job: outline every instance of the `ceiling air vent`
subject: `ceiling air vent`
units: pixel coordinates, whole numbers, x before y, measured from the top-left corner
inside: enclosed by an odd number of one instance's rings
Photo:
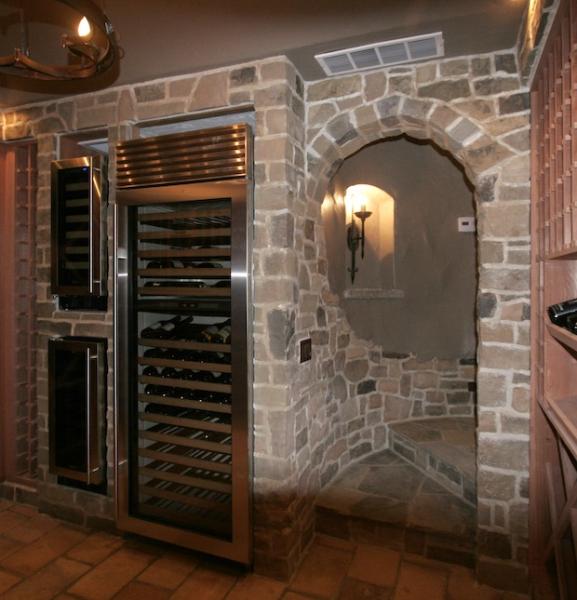
[[[339,75],[345,73],[385,66],[390,66],[422,60],[442,57],[444,53],[444,46],[442,32],[399,39],[386,42],[382,42],[315,55],[315,57],[327,75]]]

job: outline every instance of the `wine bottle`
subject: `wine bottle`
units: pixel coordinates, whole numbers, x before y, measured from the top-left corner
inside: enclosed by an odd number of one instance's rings
[[[184,318],[180,318],[176,326],[172,331],[172,339],[182,339],[182,331],[186,329],[192,322],[194,318],[191,316],[189,316]]]
[[[164,367],[160,373],[160,377],[167,379],[177,379],[179,378],[179,374],[177,370],[171,367]]]
[[[172,268],[174,267],[174,263],[170,260],[165,259],[161,260],[160,261],[159,259],[148,262],[146,266],[147,269],[157,269]]]
[[[175,339],[186,341],[198,341],[200,332],[201,332],[204,326],[189,322],[178,328],[175,332]]]
[[[230,364],[231,362],[231,355],[230,353],[226,353],[216,352],[214,355],[213,362],[224,364]]]
[[[197,351],[193,351],[189,350],[182,353],[182,360],[189,362],[200,362],[202,355],[201,353]]]
[[[148,366],[146,367],[145,367],[142,373],[143,376],[159,377],[159,373],[156,367],[152,366]]]
[[[231,397],[230,395],[218,392],[212,392],[207,399],[207,401],[224,404],[230,404],[231,402]]]
[[[577,314],[571,314],[566,317],[565,325],[564,323],[564,325],[566,329],[575,334],[577,334]]]
[[[146,413],[159,414],[169,416],[179,416],[187,410],[181,407],[164,405],[164,404],[151,403],[146,406],[145,411]]]
[[[207,343],[213,343],[213,337],[217,334],[219,330],[216,325],[209,325],[204,327],[199,334],[200,341]]]
[[[196,370],[187,369],[183,371],[182,372],[182,379],[190,381],[196,381],[200,379],[200,372]]]
[[[181,320],[179,316],[176,316],[171,319],[160,321],[144,329],[141,333],[141,338],[167,339],[171,338],[173,332]]]
[[[220,328],[212,337],[213,344],[214,343],[230,344],[231,340],[231,328],[230,324]]]
[[[232,377],[230,373],[224,373],[212,372],[211,374],[213,378],[213,382],[215,383],[222,384],[231,384],[232,380]]]
[[[147,358],[164,358],[166,353],[166,351],[162,349],[158,348],[151,348],[149,349],[148,349],[144,352],[143,356]]]
[[[564,326],[566,321],[569,316],[577,315],[577,298],[549,306],[547,310],[550,319],[555,325]]]

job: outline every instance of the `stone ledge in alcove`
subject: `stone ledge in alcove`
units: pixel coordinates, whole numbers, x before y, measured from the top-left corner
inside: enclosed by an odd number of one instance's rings
[[[402,299],[406,296],[404,290],[398,289],[365,288],[359,288],[357,289],[346,289],[344,292],[345,299]]]

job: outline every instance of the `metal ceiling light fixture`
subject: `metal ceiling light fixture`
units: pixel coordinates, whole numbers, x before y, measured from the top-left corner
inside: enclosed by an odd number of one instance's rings
[[[112,25],[101,9],[92,0],[54,0],[58,3],[64,5],[78,13],[80,17],[75,34],[63,34],[61,42],[63,47],[67,52],[68,64],[64,65],[48,64],[31,56],[29,33],[29,24],[22,1],[16,13],[10,16],[20,27],[20,42],[12,54],[0,57],[0,73],[24,79],[51,80],[49,81],[86,79],[108,70],[118,58],[119,49],[116,42]],[[60,23],[62,27],[67,27],[67,23]]]

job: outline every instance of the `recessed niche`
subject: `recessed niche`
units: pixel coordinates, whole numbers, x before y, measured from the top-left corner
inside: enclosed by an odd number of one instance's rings
[[[321,210],[325,234],[329,279],[332,291],[339,295],[351,326],[360,337],[374,341],[388,351],[414,353],[425,360],[431,357],[456,358],[474,356],[476,346],[475,321],[476,273],[476,236],[474,232],[460,232],[457,226],[459,216],[475,214],[473,189],[459,165],[435,145],[402,136],[366,146],[345,160],[330,182]],[[353,258],[350,246],[350,223],[356,223],[356,237],[361,237],[364,217],[364,258],[360,241],[354,259],[355,276],[352,280]]]

